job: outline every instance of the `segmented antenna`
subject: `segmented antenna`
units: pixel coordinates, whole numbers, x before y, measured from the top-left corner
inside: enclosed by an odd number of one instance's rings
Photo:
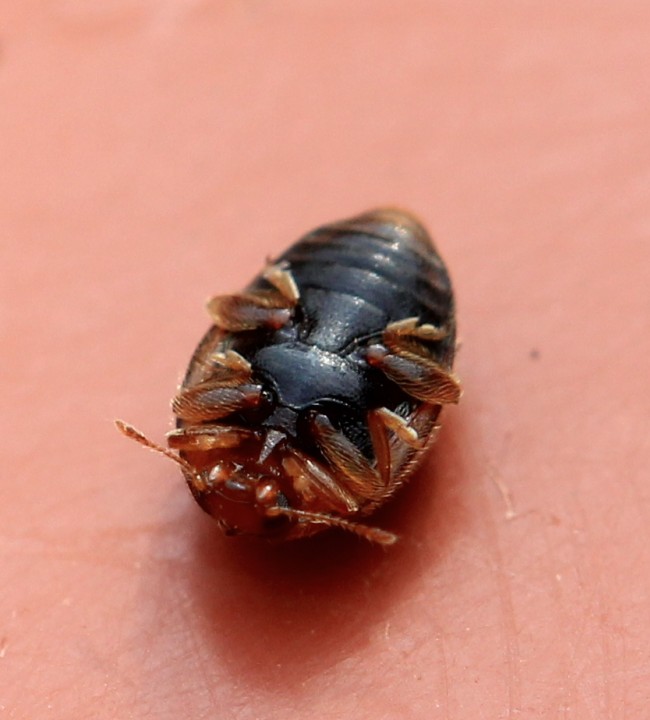
[[[379,528],[368,526],[325,514],[314,513],[296,509],[277,506],[269,509],[275,514],[284,515],[290,518],[301,519],[310,522],[324,524],[333,527],[337,527],[358,535],[370,541],[386,546],[394,544],[399,539],[397,535]]]
[[[205,489],[205,483],[203,479],[193,466],[188,462],[174,453],[149,439],[140,431],[131,425],[121,420],[116,419],[115,424],[118,430],[127,437],[137,442],[141,445],[168,458],[177,464],[193,477],[196,479],[196,490]]]

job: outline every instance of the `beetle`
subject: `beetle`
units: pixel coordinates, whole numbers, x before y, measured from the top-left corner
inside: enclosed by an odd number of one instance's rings
[[[391,532],[359,522],[388,500],[415,470],[435,438],[441,407],[460,401],[461,385],[452,368],[456,347],[456,323],[452,287],[446,267],[421,223],[405,211],[382,208],[317,228],[299,240],[264,269],[242,293],[212,297],[207,306],[213,324],[194,352],[183,382],[172,404],[177,426],[167,434],[168,449],[154,443],[128,423],[115,421],[122,433],[179,464],[195,500],[229,534],[247,534],[283,540],[304,537],[330,527],[343,528],[378,544],[391,545],[398,537]]]

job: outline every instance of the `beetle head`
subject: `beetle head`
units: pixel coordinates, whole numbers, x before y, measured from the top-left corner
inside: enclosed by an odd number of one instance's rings
[[[184,468],[187,481],[197,501],[203,509],[217,521],[227,535],[245,534],[271,536],[281,531],[282,527],[286,525],[286,518],[281,516],[281,508],[288,507],[288,499],[282,491],[280,478],[266,472],[256,464],[239,462],[235,459],[224,458],[222,452],[220,458],[215,463],[198,474],[189,475]]]
[[[393,544],[398,538],[393,533],[364,525],[339,517],[300,507],[306,498],[296,494],[283,468],[283,451],[275,452],[277,446],[282,448],[285,435],[271,430],[257,447],[259,455],[250,452],[250,447],[221,449],[216,458],[214,452],[197,451],[177,454],[153,442],[132,426],[117,419],[115,424],[121,433],[140,444],[165,456],[180,466],[196,500],[221,526],[227,535],[246,534],[282,539],[308,536],[325,527],[337,527],[383,545]]]

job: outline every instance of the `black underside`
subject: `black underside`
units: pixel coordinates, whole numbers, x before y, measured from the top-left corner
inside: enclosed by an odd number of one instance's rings
[[[268,389],[272,397],[263,417],[240,416],[240,421],[278,429],[288,433],[306,451],[315,451],[309,445],[310,432],[305,432],[311,413],[323,412],[370,458],[372,454],[366,419],[368,409],[384,406],[405,414],[418,403],[364,361],[364,351],[369,344],[380,341],[385,326],[391,322],[417,316],[421,322],[447,327],[449,332],[444,340],[430,345],[431,356],[445,367],[451,367],[455,345],[453,301],[450,282],[445,267],[436,252],[407,235],[395,233],[372,234],[340,232],[333,225],[311,233],[287,250],[276,262],[286,262],[300,290],[300,302],[290,323],[278,331],[250,331],[231,336],[228,345],[250,361],[256,378]],[[259,276],[247,289],[270,289],[268,283]]]

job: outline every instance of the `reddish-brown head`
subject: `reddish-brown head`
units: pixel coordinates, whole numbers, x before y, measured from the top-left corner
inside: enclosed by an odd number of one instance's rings
[[[200,506],[215,519],[228,535],[242,534],[275,537],[287,536],[291,524],[283,511],[296,505],[301,509],[301,498],[297,496],[282,466],[282,459],[286,452],[286,441],[283,435],[276,433],[270,437],[255,433],[235,447],[208,451],[184,450],[179,455],[193,470],[183,467],[184,475],[193,494]]]
[[[214,518],[228,535],[253,535],[282,540],[309,536],[326,527],[337,527],[384,545],[393,544],[397,538],[394,534],[345,519],[346,505],[351,502],[346,496],[333,493],[331,478],[317,464],[290,446],[283,434],[275,431],[249,434],[245,439],[238,435],[238,443],[230,447],[225,435],[219,438],[221,448],[199,449],[205,441],[205,435],[197,436],[196,448],[176,453],[153,442],[131,425],[119,420],[115,424],[124,435],[170,459],[180,466],[195,498],[204,510]],[[167,437],[171,448],[177,447],[179,434],[173,432]],[[188,443],[188,434],[183,434],[183,442]],[[331,508],[331,513],[323,512],[323,508]]]

